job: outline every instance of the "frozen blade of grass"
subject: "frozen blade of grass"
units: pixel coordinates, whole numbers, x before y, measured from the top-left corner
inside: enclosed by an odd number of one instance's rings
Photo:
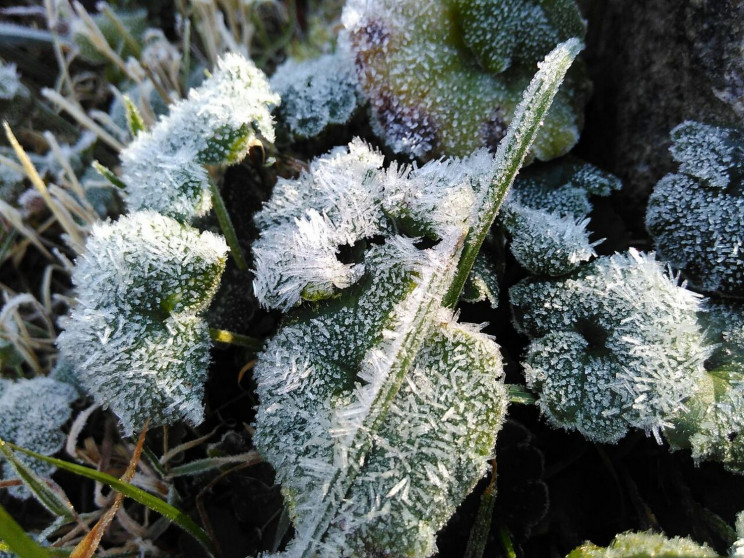
[[[210,556],[217,556],[216,548],[204,530],[200,527],[187,515],[175,507],[143,490],[138,488],[111,475],[96,470],[92,468],[79,465],[55,458],[42,455],[11,443],[0,440],[0,447],[5,445],[14,450],[54,465],[71,473],[103,483],[119,492],[167,518],[189,534],[203,546]]]
[[[213,208],[217,217],[221,230],[230,249],[230,251],[239,270],[248,273],[249,269],[238,240],[237,235],[219,189],[213,180],[209,180],[210,191],[212,196],[212,200]]]
[[[265,342],[259,339],[224,330],[210,328],[210,338],[214,341],[222,343],[231,344],[248,348],[254,351],[259,351],[263,349]]]
[[[70,502],[63,500],[57,492],[53,490],[35,473],[15,456],[14,452],[5,444],[0,441],[0,452],[12,465],[20,478],[26,486],[40,503],[53,514],[59,517],[63,517],[69,521],[75,521],[76,514]]]
[[[48,558],[53,555],[46,549],[33,540],[24,530],[8,513],[0,504],[0,539],[7,545],[8,549],[15,554],[24,558]]]
[[[74,549],[69,558],[91,558],[97,549],[104,534],[109,525],[116,515],[123,501],[124,494],[118,491],[111,505],[91,530]],[[147,424],[139,437],[137,444],[127,467],[120,480],[129,483],[134,475],[140,458],[145,440],[147,429]]]
[[[80,125],[94,133],[102,141],[110,146],[117,152],[123,150],[125,146],[105,130],[89,116],[84,111],[80,106],[70,101],[56,91],[46,88],[40,90],[44,97],[70,114]]]
[[[0,199],[0,216],[8,222],[10,226],[22,235],[41,252],[44,256],[53,261],[55,259],[42,243],[36,231],[26,226],[19,211],[8,204],[4,201]]]
[[[194,475],[213,469],[218,468],[224,465],[235,464],[241,463],[247,466],[259,463],[263,461],[259,454],[254,450],[241,454],[230,456],[199,459],[186,464],[171,468],[168,473],[167,478],[170,479],[181,476]]]
[[[127,124],[132,137],[136,137],[140,132],[145,131],[147,127],[144,122],[143,118],[136,106],[128,95],[124,95],[122,99],[125,108]]]
[[[22,147],[18,142],[6,121],[3,124],[7,138],[13,148],[15,153],[22,165],[26,174],[62,227],[69,236],[71,244],[77,253],[82,253],[84,249],[84,239],[79,228],[74,222],[69,215],[50,195],[45,184],[39,175],[36,169]]]
[[[491,479],[482,496],[477,515],[471,530],[465,553],[463,558],[482,558],[487,544],[491,526],[494,506],[497,494],[497,488],[496,459],[491,461],[492,473]]]
[[[92,167],[102,176],[110,183],[117,188],[123,190],[127,187],[124,182],[119,179],[114,172],[109,169],[96,160],[92,163]]]
[[[500,209],[502,203],[528,152],[534,141],[556,93],[573,61],[584,46],[579,39],[574,38],[560,44],[546,56],[522,97],[505,136],[499,144],[496,154],[496,174],[482,198],[483,207],[476,208],[476,220],[468,234],[460,260],[456,277],[443,302],[444,307],[452,308],[456,305],[483,242]]]

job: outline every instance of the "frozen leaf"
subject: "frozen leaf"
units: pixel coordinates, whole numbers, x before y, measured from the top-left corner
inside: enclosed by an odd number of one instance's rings
[[[127,186],[127,203],[130,210],[151,209],[183,221],[205,214],[211,207],[209,177],[202,165],[227,165],[241,160],[252,146],[263,140],[274,141],[273,122],[269,109],[279,103],[279,97],[271,91],[264,75],[252,62],[237,54],[227,54],[219,63],[214,75],[204,81],[201,86],[190,91],[188,98],[173,105],[168,116],[162,117],[149,131],[139,133],[136,138],[122,153],[122,180]]]
[[[713,127],[693,122],[685,122],[672,131],[672,153],[680,163],[680,173],[666,175],[655,187],[649,199],[646,223],[660,257],[682,272],[692,285],[700,289],[725,295],[744,295],[744,177],[740,171],[744,161],[744,133],[739,129]]]
[[[304,138],[316,136],[331,124],[342,124],[347,122],[360,104],[361,94],[353,62],[346,51],[340,50],[333,54],[326,54],[312,60],[298,61],[291,58],[278,67],[270,82],[272,89],[282,97],[281,112],[284,121],[291,132],[297,136]]]
[[[633,251],[600,258],[564,278],[551,280],[527,279],[512,287],[510,295],[518,325],[532,340],[525,359],[525,371],[528,385],[540,393],[538,404],[550,422],[559,427],[578,431],[591,440],[601,442],[616,442],[633,426],[658,435],[660,430],[669,425],[669,419],[693,393],[704,374],[703,362],[710,354],[695,316],[700,306],[699,297],[679,286],[653,257]]]
[[[717,552],[706,545],[701,545],[688,538],[678,537],[668,538],[663,535],[651,532],[641,532],[637,533],[627,532],[616,536],[607,548],[599,547],[591,543],[586,543],[580,547],[573,550],[566,558],[642,558],[653,557],[676,558],[720,558]]]
[[[590,233],[586,228],[589,222],[588,215],[592,208],[589,195],[607,196],[621,186],[619,179],[588,164],[570,158],[563,161],[531,167],[519,176],[506,200],[499,221],[512,237],[510,248],[517,261],[533,274],[559,276],[570,272],[596,255],[594,248],[600,241],[590,242]]]
[[[52,455],[61,449],[65,440],[65,434],[60,430],[70,418],[72,411],[70,406],[79,396],[77,390],[68,384],[44,377],[36,377],[32,379],[23,379],[15,381],[0,379],[0,438],[45,455]],[[40,476],[50,476],[57,468],[53,466],[27,457],[19,456],[22,462]],[[19,498],[27,498],[32,495],[25,486],[15,486],[8,489],[12,495]],[[10,463],[4,461],[2,469],[4,479],[18,478]]]
[[[211,344],[207,324],[200,316],[216,291],[225,264],[227,248],[222,238],[208,232],[203,233],[153,212],[144,211],[128,215],[116,222],[97,225],[93,228],[84,253],[77,262],[72,277],[78,293],[77,304],[64,324],[65,330],[57,339],[62,355],[76,371],[83,387],[92,394],[98,403],[111,408],[120,418],[127,434],[142,428],[148,419],[155,425],[185,420],[197,425],[203,418],[202,400]]]
[[[362,89],[370,103],[373,129],[393,151],[424,159],[445,155],[464,156],[483,146],[495,149],[513,118],[521,96],[542,57],[560,41],[584,35],[584,24],[573,1],[545,1],[519,0],[500,3],[496,10],[493,2],[452,2],[448,0],[348,0],[342,17],[346,32],[340,38],[342,46],[350,50]],[[570,73],[554,102],[530,153],[543,161],[566,153],[577,142],[583,121],[582,113],[587,93],[588,81],[580,67],[576,67]],[[512,53],[529,41],[535,45],[503,72],[498,61],[510,59]],[[541,29],[554,28],[536,41],[534,16],[539,11],[547,23]]]

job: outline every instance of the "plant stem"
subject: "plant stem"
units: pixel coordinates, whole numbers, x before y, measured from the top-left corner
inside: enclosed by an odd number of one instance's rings
[[[497,493],[496,479],[497,479],[496,459],[491,460],[492,472],[491,479],[482,496],[476,519],[471,530],[466,550],[463,558],[482,558],[485,550],[492,521],[493,511]]]
[[[218,187],[214,181],[210,180],[210,189],[213,200],[213,205],[221,230],[225,237],[237,266],[242,271],[248,273],[249,271],[248,267],[238,240],[237,235]]]
[[[458,266],[456,277],[442,302],[445,307],[454,308],[457,303],[468,276],[478,253],[509,189],[524,161],[542,125],[545,116],[563,80],[568,69],[584,45],[577,39],[570,39],[556,47],[540,65],[540,69],[532,80],[516,110],[505,136],[499,144],[495,158],[495,175],[481,198],[482,205],[468,234]]]

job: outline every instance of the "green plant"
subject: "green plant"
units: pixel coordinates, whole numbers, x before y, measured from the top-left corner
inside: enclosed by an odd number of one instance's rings
[[[346,29],[343,41],[356,65],[361,87],[370,102],[373,127],[378,134],[393,151],[424,159],[447,155],[465,156],[483,145],[495,149],[513,118],[522,91],[535,71],[535,66],[557,41],[585,35],[585,25],[573,1],[549,1],[513,0],[499,3],[497,10],[494,2],[433,0],[427,2],[387,0],[354,0],[345,4],[343,20]],[[579,67],[571,70],[531,150],[531,155],[546,161],[566,153],[578,140],[587,88],[587,81]]]
[[[265,305],[291,311],[262,354],[255,369],[260,405],[256,421],[255,443],[276,469],[297,531],[285,554],[289,556],[384,554],[426,556],[435,551],[434,535],[484,471],[506,406],[498,346],[472,326],[457,323],[452,314],[476,256],[509,187],[526,156],[563,76],[579,49],[579,40],[570,40],[551,52],[534,78],[495,157],[481,151],[465,159],[432,162],[418,169],[381,169],[382,158],[357,141],[318,160],[298,180],[279,183],[272,199],[257,218],[263,234],[254,247],[257,298]],[[344,245],[350,249],[352,263],[343,263],[336,258]],[[433,246],[419,245],[419,239],[427,239]]]

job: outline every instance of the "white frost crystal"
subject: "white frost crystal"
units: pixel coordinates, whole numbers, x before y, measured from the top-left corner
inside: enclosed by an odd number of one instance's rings
[[[198,231],[152,211],[142,211],[120,218],[118,222],[95,225],[86,246],[86,252],[77,261],[72,277],[78,292],[77,304],[65,322],[65,331],[57,338],[61,353],[77,371],[82,384],[100,404],[110,407],[119,417],[127,434],[142,428],[149,418],[153,425],[185,420],[196,425],[203,419],[202,398],[209,360],[210,337],[206,322],[200,317],[216,291],[225,264],[227,248],[222,238],[211,233]]]
[[[214,74],[199,87],[189,92],[188,98],[173,105],[168,116],[162,117],[151,130],[138,134],[136,138],[122,153],[122,180],[127,186],[127,203],[130,210],[151,209],[183,221],[205,214],[211,207],[208,176],[202,165],[221,165],[235,163],[244,157],[251,145],[262,139],[274,141],[273,122],[269,109],[279,103],[279,97],[271,91],[265,76],[252,62],[237,54],[229,54],[220,60]]]
[[[692,285],[703,290],[728,295],[740,296],[744,294],[744,161],[744,131],[733,128],[720,128],[690,121],[681,124],[672,131],[672,155],[680,164],[679,173],[666,175],[655,187],[650,197],[646,217],[646,225],[653,239],[660,258],[667,260],[676,269],[681,270]]]
[[[26,88],[21,84],[16,64],[12,63],[5,63],[0,59],[0,100],[11,100],[18,95],[26,93]]]
[[[66,436],[60,429],[69,420],[72,410],[70,406],[78,397],[78,391],[71,385],[47,377],[37,377],[15,381],[0,379],[0,438],[41,454],[49,456],[54,454],[62,448]],[[56,470],[54,466],[18,453],[16,457],[40,476],[49,476]],[[20,498],[28,498],[32,494],[23,486],[9,488],[11,495]],[[4,479],[18,478],[10,462],[4,462],[2,468]]]
[[[446,223],[465,222],[474,203],[475,190],[488,180],[491,156],[483,150],[464,160],[435,161],[416,169],[382,169],[383,158],[380,153],[372,151],[358,139],[345,148],[337,148],[312,163],[308,172],[295,181],[280,180],[271,199],[256,217],[257,225],[264,230],[253,248],[256,269],[255,290],[258,299],[264,306],[286,310],[301,301],[326,298],[357,281],[365,271],[362,263],[343,263],[338,259],[342,247],[354,249],[359,242],[365,242],[379,235],[390,235],[395,230],[414,236],[441,237]]]
[[[256,266],[256,292],[264,305],[286,309],[294,307],[260,357],[254,372],[260,401],[254,443],[276,470],[297,532],[285,555],[298,556],[311,546],[319,556],[393,555],[423,557],[436,552],[435,535],[485,471],[507,405],[499,347],[475,327],[457,323],[440,302],[449,284],[440,278],[454,275],[458,247],[467,231],[476,194],[492,176],[494,159],[484,151],[465,160],[437,161],[416,169],[382,169],[382,157],[357,140],[346,149],[337,149],[312,163],[309,172],[294,181],[281,181],[257,220],[263,234],[254,247]],[[406,373],[387,413],[368,438],[364,433],[379,404],[378,397],[400,366]],[[344,264],[336,259],[342,247],[350,249],[352,263]],[[322,533],[316,531],[320,516],[330,518]],[[417,246],[421,236],[435,244],[430,249]],[[328,262],[336,276],[320,277]],[[333,478],[350,478],[340,491]],[[413,343],[421,348],[411,353],[408,347]]]
[[[539,392],[539,406],[552,424],[581,433],[594,442],[616,442],[633,426],[658,435],[661,429],[669,425],[670,418],[694,392],[705,373],[703,364],[710,352],[705,343],[696,316],[701,298],[679,286],[653,257],[632,250],[628,253],[600,258],[560,280],[525,280],[511,288],[510,295],[519,327],[532,339],[525,361],[527,384]]]
[[[695,461],[708,460],[720,461],[729,470],[744,474],[744,306],[740,303],[708,302],[700,314],[700,321],[713,345],[713,352],[705,363],[706,373],[699,381],[698,389],[685,407],[672,417],[673,427],[664,432],[673,447],[691,449]]]
[[[349,120],[361,101],[361,93],[350,53],[340,49],[336,53],[323,55],[316,59],[301,61],[289,59],[278,67],[270,82],[272,89],[280,95],[282,100],[281,107],[283,118],[291,132],[300,137],[311,137],[317,135],[330,124],[343,124]]]
[[[589,222],[588,215],[592,208],[589,195],[607,196],[621,187],[619,179],[588,164],[569,159],[564,161],[526,169],[516,181],[503,206],[499,221],[512,237],[510,248],[517,261],[531,273],[554,276],[565,275],[596,255],[594,248],[598,242],[591,242],[586,228]]]

